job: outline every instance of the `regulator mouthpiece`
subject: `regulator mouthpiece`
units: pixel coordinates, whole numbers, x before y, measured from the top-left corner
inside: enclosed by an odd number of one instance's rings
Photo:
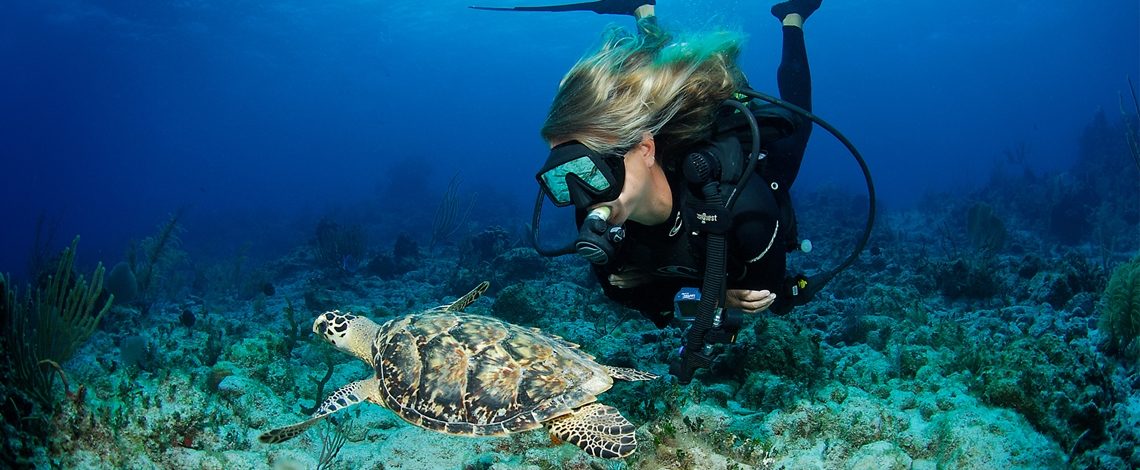
[[[612,261],[616,253],[617,247],[624,239],[625,231],[621,226],[610,225],[607,221],[612,212],[611,208],[602,206],[592,209],[582,224],[577,241],[575,243],[575,249],[579,255],[596,265],[605,265]]]

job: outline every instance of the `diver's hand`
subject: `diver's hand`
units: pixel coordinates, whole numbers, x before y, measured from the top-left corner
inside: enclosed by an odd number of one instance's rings
[[[771,306],[776,298],[776,295],[767,290],[753,290],[731,289],[726,291],[726,308],[737,308],[749,313],[754,313],[766,310]]]
[[[636,287],[650,282],[652,278],[646,271],[635,269],[613,274],[608,277],[608,281],[615,287],[622,289]]]

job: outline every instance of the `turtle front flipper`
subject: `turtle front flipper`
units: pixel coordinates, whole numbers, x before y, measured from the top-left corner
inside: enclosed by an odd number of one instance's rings
[[[592,403],[576,409],[572,413],[547,422],[551,434],[562,440],[576,445],[592,456],[611,459],[624,458],[633,452],[637,446],[634,426],[613,407],[598,403]]]
[[[438,311],[455,312],[460,312],[477,300],[486,292],[490,284],[488,281],[484,281],[462,297],[449,304],[439,306],[434,309]]]
[[[375,378],[371,378],[350,383],[339,389],[324,400],[321,405],[311,418],[302,422],[268,431],[259,436],[259,440],[264,443],[273,444],[284,442],[298,436],[314,425],[336,412],[355,405],[367,400],[376,401],[373,396],[376,394],[378,382]]]
[[[310,427],[323,420],[326,416],[315,417],[302,422],[268,431],[259,436],[259,441],[268,444],[275,444],[287,441],[305,432]]]

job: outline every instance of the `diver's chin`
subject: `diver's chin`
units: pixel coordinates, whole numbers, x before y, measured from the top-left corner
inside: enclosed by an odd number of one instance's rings
[[[610,225],[619,226],[624,224],[629,218],[628,214],[619,208],[615,207],[611,207],[612,211],[607,221]]]

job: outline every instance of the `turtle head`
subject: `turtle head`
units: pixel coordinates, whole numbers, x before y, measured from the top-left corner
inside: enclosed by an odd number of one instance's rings
[[[373,362],[370,349],[375,336],[378,330],[378,325],[366,317],[353,315],[347,312],[343,313],[338,310],[323,313],[315,319],[313,326],[313,333],[326,340],[339,349],[354,355],[369,363]]]

